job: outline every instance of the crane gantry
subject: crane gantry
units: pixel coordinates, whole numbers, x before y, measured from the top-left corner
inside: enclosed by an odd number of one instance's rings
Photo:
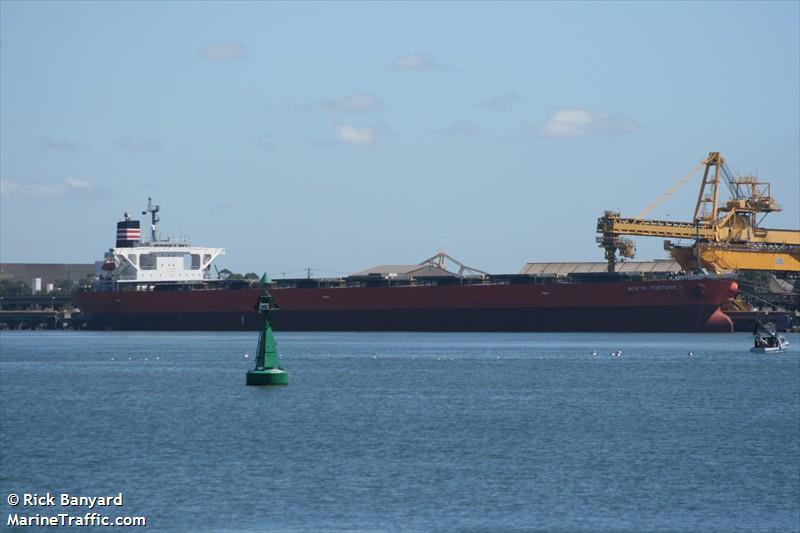
[[[771,194],[771,185],[752,176],[735,177],[730,171],[719,152],[712,152],[698,165],[705,168],[692,222],[682,222],[637,218],[622,218],[619,212],[607,211],[597,221],[598,245],[604,249],[609,271],[614,272],[617,252],[623,257],[634,257],[635,249],[633,242],[623,236],[652,236],[665,238],[694,240],[694,244],[688,246],[665,241],[664,246],[685,271],[693,271],[704,267],[716,273],[740,270],[759,270],[789,272],[800,272],[800,231],[794,230],[762,228],[760,223],[767,214],[781,210]],[[720,199],[720,189],[723,179],[729,190],[729,199],[723,204]]]

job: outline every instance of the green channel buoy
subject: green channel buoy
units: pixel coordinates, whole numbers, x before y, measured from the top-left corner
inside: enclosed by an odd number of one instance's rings
[[[246,385],[262,386],[267,385],[288,385],[288,373],[281,367],[269,318],[272,313],[278,309],[274,303],[270,294],[265,289],[256,306],[262,317],[262,328],[260,334],[256,357],[256,367],[246,373]]]

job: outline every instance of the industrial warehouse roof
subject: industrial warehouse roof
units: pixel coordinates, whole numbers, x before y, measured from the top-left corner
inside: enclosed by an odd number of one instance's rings
[[[413,265],[379,265],[350,275],[354,277],[362,277],[374,275],[397,277],[419,277],[442,276],[449,277],[456,276],[456,274],[436,267],[431,265],[424,265],[417,264]]]
[[[90,275],[95,275],[95,264],[30,263],[0,263],[0,280],[22,281],[29,285],[31,284],[33,278],[41,278],[43,284],[52,283],[59,281],[78,281]]]
[[[561,262],[559,263],[528,263],[521,269],[520,274],[539,275],[547,275],[579,273],[607,272],[607,262]],[[665,273],[676,273],[682,270],[680,266],[675,260],[657,260],[655,261],[633,262],[621,262],[616,264],[616,272],[624,272]]]

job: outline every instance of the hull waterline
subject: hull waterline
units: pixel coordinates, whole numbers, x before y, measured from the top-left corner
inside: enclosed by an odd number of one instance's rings
[[[269,288],[280,309],[272,319],[275,331],[563,331],[680,332],[732,331],[732,322],[719,309],[719,304],[736,292],[735,283],[728,279],[637,281],[636,282],[505,285],[366,287],[310,288]],[[261,326],[254,305],[261,293],[260,288],[157,292],[120,291],[76,293],[75,298],[92,329],[125,330],[162,330],[255,331]]]

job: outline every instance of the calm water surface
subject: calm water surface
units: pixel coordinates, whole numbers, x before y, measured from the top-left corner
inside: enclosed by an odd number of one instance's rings
[[[568,531],[800,531],[800,337],[793,335],[790,353],[769,356],[748,353],[750,335],[544,334],[277,333],[280,353],[291,384],[271,389],[243,385],[257,340],[256,333],[159,333],[1,332],[0,337],[0,507],[3,529],[11,508],[6,501],[8,493],[42,492],[96,495],[124,492],[124,509],[99,509],[106,514],[145,515],[149,531],[320,531],[324,530],[487,531],[528,530]]]

